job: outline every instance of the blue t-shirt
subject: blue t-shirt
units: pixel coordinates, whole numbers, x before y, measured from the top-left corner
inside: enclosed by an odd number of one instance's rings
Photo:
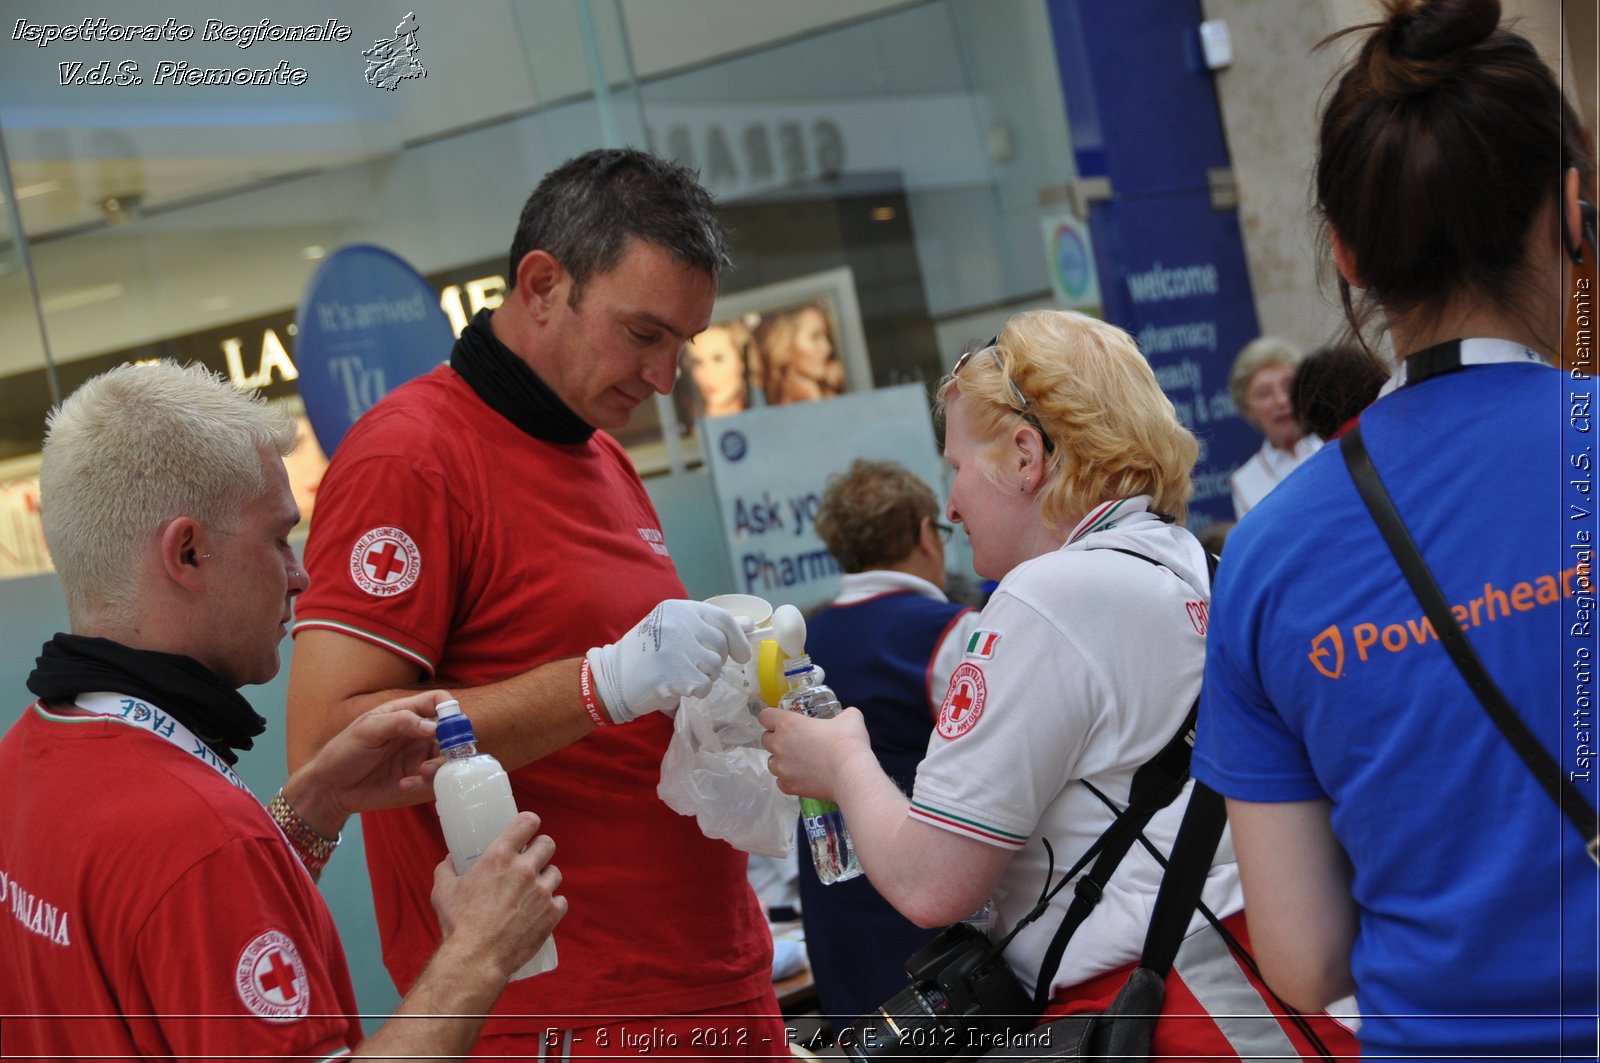
[[[1215,590],[1194,774],[1227,796],[1258,803],[1330,799],[1332,829],[1351,860],[1359,925],[1351,959],[1361,1013],[1363,1054],[1593,1056],[1600,989],[1600,870],[1585,854],[1580,837],[1490,720],[1445,653],[1355,489],[1337,444],[1329,444],[1280,485],[1229,537]],[[1597,800],[1592,666],[1600,660],[1590,568],[1595,535],[1594,446],[1588,403],[1594,384],[1541,365],[1497,364],[1470,368],[1401,388],[1366,411],[1360,428],[1379,474],[1484,665],[1540,740],[1591,801]]]

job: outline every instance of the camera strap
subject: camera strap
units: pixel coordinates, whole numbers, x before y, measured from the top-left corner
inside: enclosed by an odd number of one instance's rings
[[[1590,859],[1600,865],[1600,820],[1593,806],[1562,772],[1559,764],[1528,728],[1488,672],[1463,631],[1382,482],[1367,451],[1358,425],[1340,439],[1341,453],[1362,498],[1448,655],[1490,718],[1541,785],[1582,836]]]
[[[1099,854],[1090,870],[1078,879],[1074,888],[1074,897],[1045,953],[1035,991],[1035,1006],[1042,1012],[1049,999],[1051,979],[1071,938],[1102,899],[1105,885],[1154,815],[1174,801],[1187,779],[1198,706],[1197,698],[1178,734],[1154,757],[1135,772],[1128,806],[1120,812],[1095,844]]]
[[[1159,889],[1142,953],[1141,966],[1151,970],[1164,979],[1174,963],[1192,916],[1200,902],[1205,881],[1226,823],[1226,807],[1221,796],[1204,784],[1196,780]]]
[[[1129,803],[1077,863],[1000,944],[1002,948],[1019,930],[1044,912],[1050,899],[1064,887],[1090,858],[1095,858],[1092,868],[1076,881],[1073,898],[1044,955],[1036,985],[1034,1004],[1041,1013],[1049,1001],[1052,977],[1073,935],[1102,899],[1105,885],[1155,814],[1174,802],[1188,780],[1199,702],[1198,692],[1179,730],[1156,755],[1135,771],[1130,787]],[[1103,547],[1166,568],[1161,562],[1138,552],[1116,547]],[[1209,576],[1215,578],[1216,557],[1207,554]]]

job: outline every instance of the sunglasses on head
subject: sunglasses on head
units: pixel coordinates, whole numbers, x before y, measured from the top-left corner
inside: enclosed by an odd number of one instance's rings
[[[962,369],[975,354],[990,353],[1007,387],[1016,401],[1015,411],[1032,427],[1040,434],[1046,453],[1053,453],[1055,446],[1049,434],[1045,431],[1037,417],[1031,411],[1031,404],[1018,386],[1012,379],[1007,370],[998,348],[998,334],[981,347],[964,352],[957,360],[951,372],[952,378],[959,376]]]

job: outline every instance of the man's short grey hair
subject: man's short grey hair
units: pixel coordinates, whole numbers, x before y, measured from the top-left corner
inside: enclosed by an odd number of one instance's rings
[[[185,515],[218,530],[232,530],[242,509],[268,489],[260,458],[263,450],[286,455],[296,444],[296,421],[286,409],[269,406],[202,366],[161,363],[117,367],[86,382],[49,416],[39,479],[44,531],[75,627],[87,616],[125,615],[136,599],[142,548],[166,521]]]
[[[509,256],[507,282],[514,288],[520,263],[529,252],[543,250],[557,259],[574,280],[568,301],[577,306],[585,286],[594,276],[611,271],[621,262],[633,239],[663,248],[675,260],[718,280],[723,267],[730,264],[727,239],[711,194],[699,184],[696,174],[683,166],[634,149],[596,149],[569,160],[545,176],[524,204]]]

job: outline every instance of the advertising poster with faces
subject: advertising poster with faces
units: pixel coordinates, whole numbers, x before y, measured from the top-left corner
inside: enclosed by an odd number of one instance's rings
[[[870,385],[851,271],[845,268],[730,295],[719,301],[712,324],[684,347],[673,399],[680,437],[695,437],[699,420],[724,417],[754,409],[828,399]]]

